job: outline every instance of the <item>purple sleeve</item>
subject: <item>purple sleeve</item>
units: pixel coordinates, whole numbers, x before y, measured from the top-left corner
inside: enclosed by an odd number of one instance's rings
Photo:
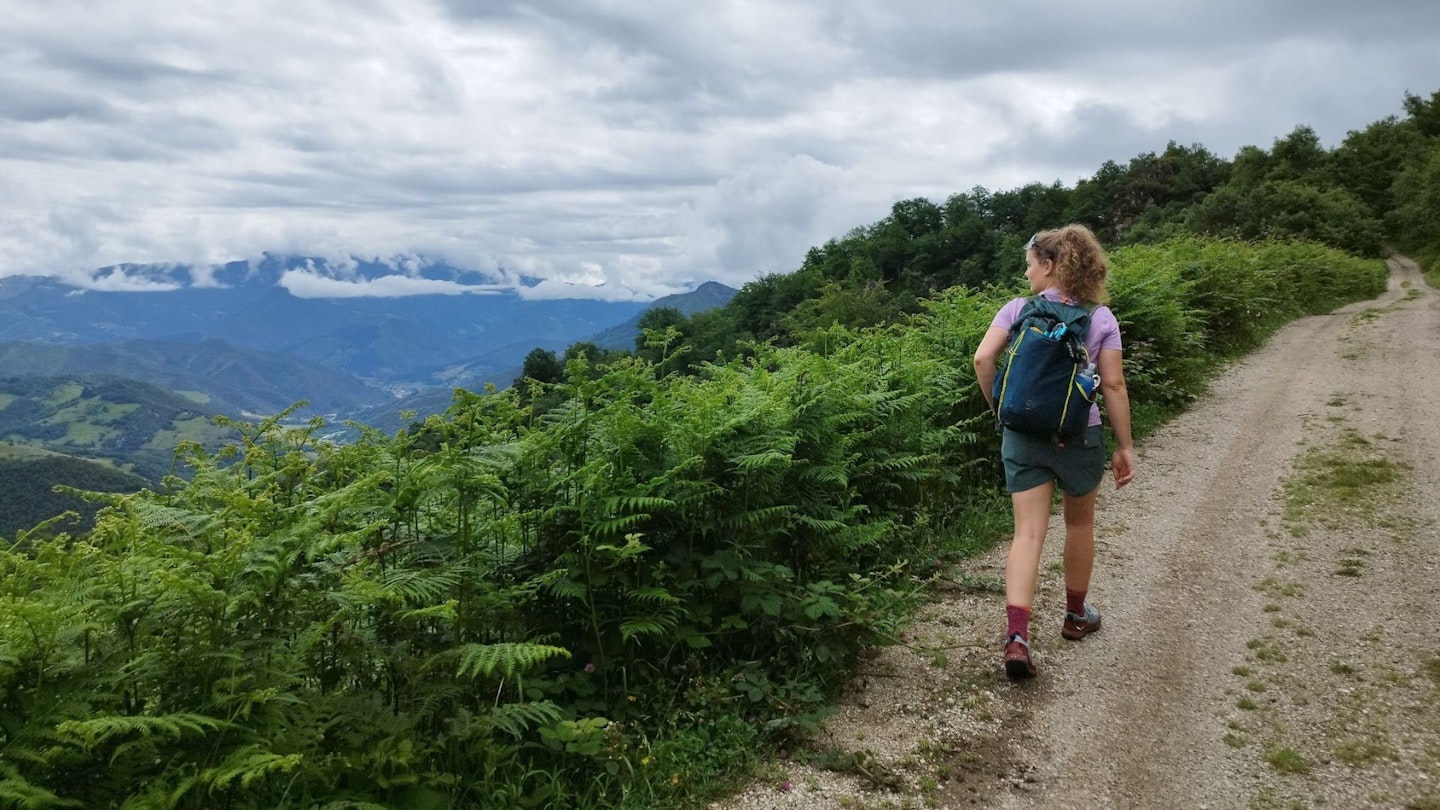
[[[1109,349],[1122,350],[1122,345],[1118,322],[1113,313],[1108,307],[1103,305],[1096,308],[1092,314],[1092,320],[1087,342],[1087,349],[1092,357],[1098,357],[1099,351],[1103,349]]]
[[[1027,299],[1023,298],[1016,298],[1001,308],[992,321],[991,328],[999,328],[1009,331],[1025,304]]]

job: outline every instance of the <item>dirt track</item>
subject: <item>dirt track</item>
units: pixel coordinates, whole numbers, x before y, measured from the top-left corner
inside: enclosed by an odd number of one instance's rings
[[[1104,613],[1104,630],[1078,644],[1059,639],[1061,526],[1056,518],[1046,545],[1032,637],[1040,677],[1018,686],[1002,679],[998,659],[1004,612],[996,584],[1003,573],[1003,547],[968,566],[955,590],[925,610],[908,647],[886,649],[870,664],[818,747],[847,755],[842,771],[778,762],[770,777],[715,809],[852,807],[1171,808],[1370,807],[1440,809],[1440,529],[1440,298],[1408,260],[1395,259],[1385,296],[1292,324],[1222,377],[1189,412],[1142,442],[1138,480],[1124,491],[1102,490],[1092,600]],[[1341,487],[1347,472],[1362,476],[1358,487]]]

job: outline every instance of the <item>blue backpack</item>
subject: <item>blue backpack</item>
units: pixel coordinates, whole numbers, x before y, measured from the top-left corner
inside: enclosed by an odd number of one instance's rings
[[[992,390],[998,421],[1010,430],[1038,436],[1066,438],[1082,434],[1087,426],[1090,406],[1094,403],[1098,381],[1085,344],[1093,308],[1062,303],[1039,296],[1029,298],[1011,328],[1007,345],[1000,359]]]

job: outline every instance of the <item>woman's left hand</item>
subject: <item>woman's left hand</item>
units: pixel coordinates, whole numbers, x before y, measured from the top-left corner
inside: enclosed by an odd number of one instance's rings
[[[1133,448],[1116,449],[1112,459],[1112,469],[1115,485],[1117,490],[1124,487],[1133,479],[1135,474],[1136,461]]]

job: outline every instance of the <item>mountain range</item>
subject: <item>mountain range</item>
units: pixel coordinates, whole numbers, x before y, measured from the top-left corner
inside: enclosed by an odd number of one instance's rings
[[[97,271],[97,278],[118,273],[158,290],[147,292],[82,291],[48,278],[0,277],[0,377],[103,374],[132,378],[175,391],[197,392],[214,412],[234,415],[275,413],[302,399],[311,403],[308,412],[344,418],[417,395],[448,397],[453,388],[505,387],[517,376],[526,354],[538,347],[559,352],[582,339],[606,346],[632,347],[638,318],[651,306],[671,306],[687,313],[724,304],[736,291],[711,281],[693,292],[650,301],[607,301],[581,298],[539,299],[483,283],[476,275],[435,264],[406,269],[405,279],[435,282],[453,293],[385,297],[301,297],[291,292],[295,278],[328,280],[332,289],[351,291],[398,275],[391,265],[359,262],[336,269],[315,258],[271,256],[258,263],[233,262],[205,273],[205,286],[195,286],[195,274],[183,266],[128,266]]]

